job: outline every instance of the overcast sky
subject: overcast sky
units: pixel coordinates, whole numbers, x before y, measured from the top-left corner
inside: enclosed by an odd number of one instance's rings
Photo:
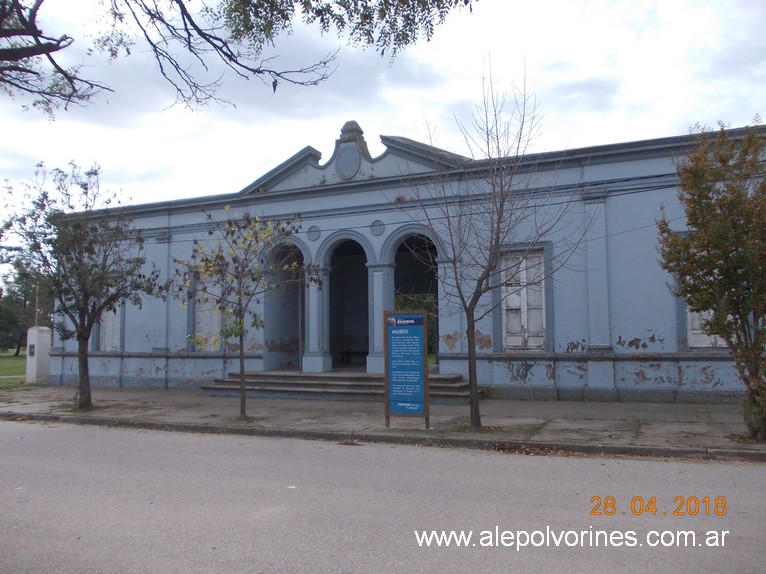
[[[653,1],[559,0],[477,0],[472,14],[465,10],[453,12],[431,40],[407,49],[392,63],[373,52],[347,47],[334,33],[324,38],[315,30],[300,28],[275,47],[283,62],[309,62],[341,46],[335,74],[320,86],[303,88],[281,85],[275,92],[257,80],[248,82],[228,78],[221,95],[234,101],[236,107],[211,106],[195,111],[171,105],[175,96],[144,52],[108,64],[95,57],[85,58],[88,77],[107,83],[116,90],[86,107],[60,111],[53,123],[39,111],[20,111],[21,102],[0,94],[0,178],[15,185],[30,178],[40,160],[52,167],[64,167],[71,159],[84,168],[98,162],[102,168],[102,182],[134,204],[238,191],[309,144],[319,150],[327,162],[344,122],[355,119],[361,126],[373,157],[384,152],[379,135],[408,137],[469,155],[455,122],[470,123],[470,113],[482,96],[482,76],[491,64],[496,86],[508,90],[524,82],[535,95],[543,120],[533,151],[549,151],[685,134],[695,122],[713,125],[720,119],[733,126],[749,125],[756,113],[766,114],[766,3],[762,0],[663,0]],[[65,31],[77,37],[95,29],[86,13],[97,3],[90,0],[49,0],[44,4],[43,29]]]

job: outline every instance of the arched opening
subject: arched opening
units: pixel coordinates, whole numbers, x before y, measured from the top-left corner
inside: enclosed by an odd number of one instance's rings
[[[329,291],[330,303],[330,346],[333,368],[354,367],[364,366],[369,352],[369,323],[367,258],[363,248],[356,241],[346,240],[336,246],[330,261]]]
[[[271,259],[272,273],[270,279],[275,287],[266,295],[263,308],[264,346],[263,352],[264,370],[290,370],[301,369],[305,337],[304,296],[305,290],[304,257],[300,250],[292,244],[285,244],[275,251]]]
[[[395,305],[397,310],[416,310],[420,309],[428,311],[428,326],[427,341],[428,353],[433,356],[433,360],[438,362],[438,303],[439,299],[437,273],[437,251],[433,242],[427,237],[423,235],[413,235],[403,240],[396,252],[394,284],[395,292]]]

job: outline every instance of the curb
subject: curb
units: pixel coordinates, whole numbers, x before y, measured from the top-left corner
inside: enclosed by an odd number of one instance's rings
[[[288,429],[275,429],[187,423],[166,423],[76,415],[0,412],[0,420],[19,421],[50,422],[119,428],[207,434],[221,434],[337,442],[348,444],[365,443],[402,445],[443,448],[463,448],[495,451],[500,453],[546,456],[588,455],[627,456],[662,458],[688,458],[719,461],[766,462],[766,451],[697,447],[664,447],[641,445],[582,444],[569,442],[558,443],[502,439],[498,440],[463,437],[453,437],[391,434],[357,433],[353,432]]]

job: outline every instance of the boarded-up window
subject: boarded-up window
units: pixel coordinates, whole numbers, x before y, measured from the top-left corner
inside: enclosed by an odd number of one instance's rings
[[[221,332],[222,327],[221,318],[221,313],[216,304],[215,298],[211,296],[207,301],[196,303],[195,314],[195,335],[194,340],[196,349],[202,351],[208,351],[215,350],[220,346]]]
[[[510,254],[505,256],[503,261],[504,279],[503,291],[504,331],[504,349],[543,349],[545,344],[545,302],[544,279],[544,258],[542,252],[522,254]]]
[[[101,351],[119,351],[121,347],[120,343],[121,325],[121,310],[119,307],[116,312],[108,311],[104,312],[101,317],[99,323],[99,334],[98,349]]]

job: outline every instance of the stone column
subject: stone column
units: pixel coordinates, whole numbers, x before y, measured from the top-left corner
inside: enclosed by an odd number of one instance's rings
[[[303,372],[328,372],[332,370],[332,359],[329,346],[330,341],[329,284],[330,271],[326,268],[318,269],[318,275],[321,282],[321,286],[310,282],[307,286],[305,296],[305,319],[306,347],[303,357]]]
[[[394,286],[394,264],[380,264],[374,265],[368,264],[369,322],[369,347],[367,359],[367,373],[385,373],[384,340],[385,333],[383,320],[384,312],[395,309]]]

